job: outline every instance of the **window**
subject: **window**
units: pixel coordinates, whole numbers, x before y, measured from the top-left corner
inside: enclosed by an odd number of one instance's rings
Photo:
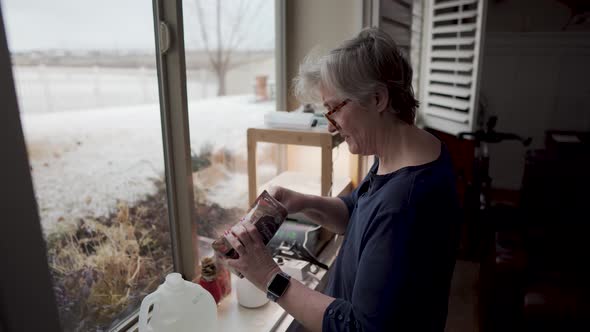
[[[141,299],[156,288],[169,271],[182,271],[189,280],[194,267],[192,247],[198,244],[186,240],[194,209],[198,218],[200,235],[211,238],[239,219],[247,207],[246,127],[263,125],[264,113],[276,110],[275,48],[274,44],[275,2],[249,0],[234,4],[184,1],[186,54],[180,43],[173,43],[165,58],[154,47],[154,19],[174,24],[177,3],[155,1],[154,7],[138,0],[120,4],[112,0],[98,4],[61,0],[49,5],[37,0],[6,0],[3,7],[20,112],[53,283],[63,330],[109,330],[136,310]],[[192,157],[192,168],[195,185],[193,204],[183,204],[182,184],[187,182],[179,159]],[[276,173],[277,149],[271,145],[259,148],[263,181]],[[217,49],[204,47],[204,33],[209,33],[210,42],[233,46],[220,48],[224,66],[215,66],[211,59]],[[190,127],[192,138],[188,147],[188,132],[178,134],[177,127]],[[189,118],[183,116],[185,92],[188,96]],[[181,58],[186,55],[186,82],[177,69],[184,69]],[[210,21],[207,12],[217,11],[219,21]],[[219,40],[214,38],[218,26],[222,26]],[[172,38],[182,35],[180,31],[171,31]]]
[[[276,110],[275,47],[275,2],[266,0],[216,1],[202,0],[184,0],[183,5],[186,66],[191,155],[194,189],[195,211],[199,235],[209,238],[215,238],[241,218],[248,206],[248,188],[246,132],[248,127],[263,126],[264,114]],[[258,149],[258,176],[261,182],[266,181],[277,174],[277,146],[261,144]]]
[[[2,2],[13,66],[13,71],[33,181],[61,323],[64,331],[85,330],[107,330],[136,309],[142,298],[155,289],[173,268],[172,248],[169,223],[154,41],[152,3],[139,0],[88,2],[65,0],[48,2],[37,0],[7,0]]]
[[[420,114],[425,126],[452,134],[456,134],[463,131],[471,131],[475,129],[475,119],[478,91],[481,50],[483,50],[483,34],[486,2],[482,0],[459,0],[455,1],[429,0],[424,2],[424,31],[425,47],[422,51],[422,60],[420,84]]]
[[[186,41],[186,73],[184,44],[176,42],[184,36],[182,29],[169,29],[171,44],[164,57],[162,49],[166,28],[178,23],[179,3],[158,0],[149,5],[139,0],[129,1],[123,4],[110,0],[96,4],[59,0],[50,5],[38,0],[8,0],[2,3],[21,117],[33,181],[61,323],[64,330],[108,330],[122,327],[118,322],[129,320],[144,295],[154,290],[168,272],[179,271],[189,280],[195,275],[194,246],[206,247],[208,240],[196,241],[191,240],[191,223],[198,219],[203,237],[214,237],[222,229],[236,222],[247,206],[246,144],[246,127],[262,125],[265,112],[276,110],[277,101],[286,99],[276,86],[285,76],[275,79],[275,2],[264,1],[217,5],[201,3],[204,11],[220,8],[221,21],[244,20],[244,26],[232,25],[223,31],[237,31],[234,56],[225,63],[225,85],[210,61],[202,43],[203,31],[197,30]],[[276,173],[277,148],[259,148],[263,181]],[[199,28],[198,12],[190,12],[190,1],[184,1],[185,21]],[[196,186],[194,192],[186,189],[186,174],[194,169]],[[186,127],[194,134],[189,143]]]

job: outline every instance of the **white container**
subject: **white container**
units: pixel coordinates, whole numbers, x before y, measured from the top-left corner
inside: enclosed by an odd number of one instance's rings
[[[241,278],[236,281],[236,285],[237,299],[239,304],[244,307],[249,308],[256,308],[262,306],[270,301],[266,296],[266,294],[260,290],[253,284],[245,278]]]
[[[148,295],[143,299],[140,310],[139,321],[139,332],[195,332],[199,331],[208,332],[217,330],[217,307],[211,294],[198,284],[193,283],[183,280],[179,273],[172,273],[166,276],[165,282],[158,287],[156,291]],[[148,324],[148,311],[151,305],[154,306],[152,312],[151,319]]]

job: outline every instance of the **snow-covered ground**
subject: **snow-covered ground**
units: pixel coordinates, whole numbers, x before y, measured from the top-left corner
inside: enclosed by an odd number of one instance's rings
[[[132,202],[156,191],[152,180],[163,178],[164,168],[159,108],[157,104],[148,105],[100,108],[49,113],[25,113],[21,115],[32,170],[33,180],[43,226],[47,230],[60,219],[67,220],[88,216],[100,216],[112,212],[119,200]],[[263,124],[264,113],[275,110],[275,102],[255,103],[252,95],[240,95],[189,102],[189,118],[192,149],[197,153],[205,142],[212,143],[214,150],[223,147],[242,157],[246,158],[246,128]],[[237,206],[244,207],[247,202],[247,174],[227,172],[223,180],[208,190],[208,199],[225,207]],[[264,173],[274,173],[274,166],[268,165],[260,170]]]
[[[157,73],[155,69],[149,68],[121,68],[85,67],[15,66],[13,70],[19,99],[19,106],[22,113],[44,113],[70,111],[83,111],[112,106],[129,106],[158,103],[158,92]],[[189,100],[197,100],[216,96],[216,85],[214,75],[205,70],[187,71],[187,92]],[[239,89],[243,91],[251,91],[250,85]],[[244,72],[246,68],[242,68],[231,76],[236,76],[237,72]]]

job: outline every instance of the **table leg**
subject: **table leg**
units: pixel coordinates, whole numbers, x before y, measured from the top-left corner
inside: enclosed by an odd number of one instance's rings
[[[331,196],[333,179],[332,178],[332,171],[333,167],[332,160],[332,149],[330,145],[325,145],[320,149],[322,149],[321,156],[321,196]]]
[[[257,185],[256,162],[256,156],[257,142],[252,132],[248,129],[247,138],[248,162],[248,194],[249,200],[248,204],[251,205],[253,204],[257,196]]]

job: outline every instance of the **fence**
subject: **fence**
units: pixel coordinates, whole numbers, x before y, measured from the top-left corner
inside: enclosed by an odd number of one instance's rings
[[[14,66],[15,83],[21,112],[26,113],[37,113],[63,111],[80,111],[96,108],[153,104],[158,102],[157,74],[155,70],[143,67],[135,68],[75,67],[56,67],[41,65],[37,66]],[[187,72],[187,92],[189,100],[196,100],[216,96],[216,77],[205,69]]]

